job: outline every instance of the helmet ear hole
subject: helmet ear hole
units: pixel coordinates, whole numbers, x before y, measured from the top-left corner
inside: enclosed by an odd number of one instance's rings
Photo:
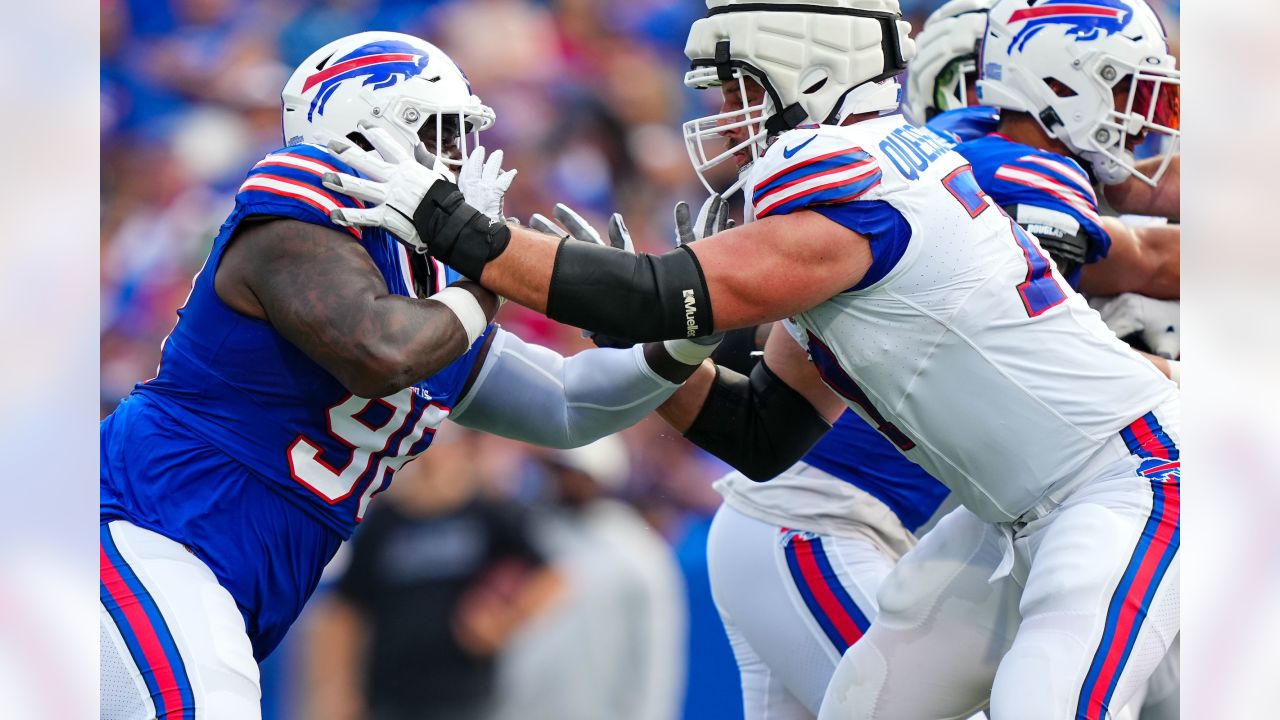
[[[1054,93],[1057,97],[1064,98],[1075,97],[1079,94],[1065,83],[1053,77],[1043,78],[1045,83]]]
[[[824,77],[814,84],[802,91],[802,94],[812,94],[818,91],[827,83],[828,79]]]

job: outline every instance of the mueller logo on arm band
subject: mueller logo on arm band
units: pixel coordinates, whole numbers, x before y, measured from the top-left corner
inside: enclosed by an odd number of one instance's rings
[[[682,292],[686,327],[686,337],[696,337],[699,327],[695,318],[697,312],[696,299],[693,289],[686,289]]]
[[[1013,39],[1010,46],[1012,51],[1021,51],[1029,39],[1046,27],[1058,25],[1067,27],[1066,33],[1079,41],[1096,40],[1104,34],[1117,34],[1127,27],[1133,16],[1133,9],[1123,0],[1050,0],[1035,7],[1020,9],[1010,15],[1009,20],[1010,25],[1020,22],[1027,22]]]
[[[401,81],[422,74],[429,61],[429,57],[419,49],[405,42],[389,40],[367,44],[351,52],[332,65],[308,77],[303,86],[304,93],[319,84],[320,90],[311,104],[307,117],[310,122],[316,114],[324,115],[324,106],[343,81],[365,78],[362,84],[376,90],[392,86]]]

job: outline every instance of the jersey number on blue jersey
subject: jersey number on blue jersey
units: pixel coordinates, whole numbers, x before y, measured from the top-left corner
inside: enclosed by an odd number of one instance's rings
[[[1052,275],[1050,262],[1033,238],[1007,214],[1015,239],[1028,265],[1027,277],[1016,287],[1029,317],[1035,317],[1060,304],[1068,297]],[[967,211],[971,218],[975,218],[992,205],[987,196],[982,192],[973,175],[971,166],[965,165],[951,172],[942,182],[947,189]]]
[[[407,388],[384,398],[368,399],[350,395],[327,410],[327,426],[331,437],[352,450],[341,466],[337,465],[338,458],[324,458],[328,451],[300,433],[287,450],[291,477],[331,504],[338,504],[352,495],[365,477],[369,482],[361,497],[356,517],[361,519],[372,496],[383,487],[386,474],[397,470],[413,456],[409,452],[426,434],[434,432],[448,414],[448,410],[435,404],[425,406],[410,430],[391,451],[393,437],[410,423],[414,402],[413,388]]]

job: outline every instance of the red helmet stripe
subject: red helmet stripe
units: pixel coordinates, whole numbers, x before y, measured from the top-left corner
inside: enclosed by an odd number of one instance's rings
[[[1011,14],[1009,21],[1011,23],[1046,17],[1069,16],[1098,16],[1116,18],[1122,13],[1120,9],[1102,6],[1082,4],[1076,5],[1055,5],[1021,9]]]
[[[326,69],[308,77],[302,89],[304,93],[316,84],[345,72],[367,66],[387,62],[414,61],[418,56],[406,53],[384,53],[357,58],[338,63]]]

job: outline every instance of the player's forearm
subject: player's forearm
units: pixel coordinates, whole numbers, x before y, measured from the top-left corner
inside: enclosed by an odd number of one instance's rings
[[[1175,155],[1158,185],[1153,187],[1136,178],[1131,178],[1121,183],[1104,187],[1104,194],[1109,204],[1119,213],[1164,217],[1176,222],[1180,217],[1180,155]],[[1145,159],[1137,164],[1138,169],[1145,174],[1150,175],[1156,171],[1163,157]]]
[[[777,377],[762,361],[746,377],[725,368],[715,367],[708,379],[701,370],[689,395],[666,409],[662,416],[682,428],[684,436],[696,445],[725,461],[751,479],[759,482],[771,479],[803,457],[831,426],[822,414],[801,394]],[[685,424],[692,409],[693,420]]]
[[[225,289],[220,295],[233,298],[241,312],[252,312],[246,297],[260,306],[258,312],[274,329],[332,375],[351,392],[362,397],[384,397],[439,371],[467,350],[469,334],[455,311],[438,301],[412,299],[390,293],[379,269],[360,245],[332,229],[293,220],[280,220],[251,226],[236,239],[218,272]],[[478,333],[497,308],[496,296],[471,283],[448,289],[454,297],[472,304],[472,333]]]
[[[664,402],[679,386],[675,383],[693,371],[700,360],[681,372],[667,370],[670,379],[656,372],[647,358],[652,349],[637,347],[627,349],[595,348],[566,358],[545,347],[526,343],[512,333],[499,330],[470,392],[455,408],[452,417],[459,424],[502,436],[548,447],[568,448],[581,446],[637,423]]]
[[[548,291],[552,283],[555,258],[560,240],[556,238],[523,227],[511,225],[510,243],[500,255],[486,265],[478,279],[487,288],[509,300],[541,313],[546,313]]]
[[[453,308],[433,299],[419,300],[390,294],[378,299],[366,325],[357,335],[363,338],[362,344],[366,351],[363,358],[352,363],[357,367],[347,369],[363,375],[356,382],[360,389],[374,394],[366,396],[349,386],[350,390],[365,397],[381,397],[398,391],[439,372],[467,351],[473,339],[471,335],[478,335],[493,317],[498,307],[497,297],[473,283],[463,281],[450,286],[467,292],[474,300],[476,308],[471,313],[474,317],[461,317]]]
[[[694,422],[706,401],[710,389],[716,378],[716,368],[712,362],[707,361],[697,368],[678,390],[661,405],[657,409],[657,414],[676,430],[684,434]]]
[[[490,289],[567,324],[603,334],[644,342],[712,335],[714,331],[708,289],[694,253],[683,247],[661,255],[635,254],[590,243],[560,240],[527,229],[483,221],[447,184],[438,183],[430,189],[414,215],[414,228],[426,241],[431,254],[470,278],[480,280]]]

